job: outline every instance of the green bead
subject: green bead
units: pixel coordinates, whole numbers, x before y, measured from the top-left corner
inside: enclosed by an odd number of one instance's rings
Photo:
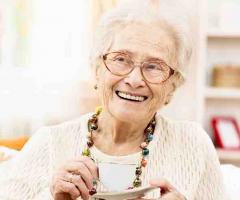
[[[90,150],[89,149],[85,149],[84,151],[83,149],[82,155],[85,156],[90,156]]]
[[[149,153],[149,149],[145,148],[142,150],[142,155],[147,156]]]
[[[136,178],[133,183],[133,186],[136,187],[140,187],[142,185],[142,181],[138,178]]]
[[[148,142],[152,141],[153,139],[153,134],[148,134],[147,138]]]
[[[93,185],[97,185],[97,180],[95,178],[93,181]]]

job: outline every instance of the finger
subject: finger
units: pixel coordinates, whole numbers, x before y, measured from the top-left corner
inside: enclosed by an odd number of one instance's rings
[[[131,200],[157,200],[159,199],[154,199],[150,198],[152,199],[140,198],[142,197],[134,199],[128,199]]]
[[[86,184],[85,182],[80,175],[70,173],[66,172],[63,173],[65,174],[61,176],[60,179],[64,181],[66,181],[74,184],[79,190],[82,195],[82,192],[85,196],[89,193],[89,189]]]
[[[59,179],[58,179],[55,186],[54,195],[55,197],[58,194],[62,193],[66,193],[70,195],[73,200],[77,199],[80,195],[81,195],[79,190],[75,187],[75,185],[69,182]]]
[[[84,181],[83,180],[80,175],[74,174],[71,177],[71,182],[77,187],[81,194],[81,197],[84,199],[88,199],[89,197],[89,190],[86,185]]]
[[[93,176],[87,167],[83,162],[78,162],[74,161],[70,163],[64,167],[64,170],[68,172],[72,172],[72,173],[80,175],[86,184],[89,190],[92,189],[93,185],[93,178],[94,180]]]
[[[186,198],[180,193],[176,190],[173,191],[168,193],[167,193],[161,196],[161,199],[166,199],[167,200],[172,199],[185,200]]]
[[[86,185],[86,184],[82,179],[80,175],[70,173],[65,171],[62,171],[58,173],[58,177],[57,178],[62,180],[63,181],[68,182],[74,184],[77,189],[79,190],[80,194],[83,199],[88,199],[89,197],[89,190]]]
[[[175,188],[165,179],[154,179],[150,181],[150,185],[159,187],[161,189],[161,193],[164,193],[169,192],[175,190]]]
[[[98,177],[98,168],[95,162],[90,158],[86,156],[83,156],[78,159],[76,160],[79,161],[80,161],[84,163],[91,173],[95,179],[98,179],[99,175]]]

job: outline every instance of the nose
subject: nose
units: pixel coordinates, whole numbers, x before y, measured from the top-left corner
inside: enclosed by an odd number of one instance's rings
[[[133,88],[135,88],[144,87],[146,84],[142,75],[140,67],[135,67],[132,72],[127,75],[124,80],[126,84],[127,84]]]

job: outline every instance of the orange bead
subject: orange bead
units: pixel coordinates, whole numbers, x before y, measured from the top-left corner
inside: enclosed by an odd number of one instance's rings
[[[146,142],[142,142],[140,146],[142,147],[140,148],[146,148],[148,144]]]
[[[141,165],[143,167],[145,167],[147,164],[147,160],[143,159],[142,158]]]

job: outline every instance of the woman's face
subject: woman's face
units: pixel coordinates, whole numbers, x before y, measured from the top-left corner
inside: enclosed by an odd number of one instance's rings
[[[167,97],[171,92],[171,88],[170,79],[162,83],[155,84],[147,82],[143,77],[139,66],[135,67],[133,71],[127,75],[123,76],[118,76],[109,72],[102,61],[100,66],[97,71],[97,78],[98,90],[102,105],[103,105],[103,109],[110,113],[112,116],[121,121],[140,123],[145,120],[149,120],[158,109],[164,104],[167,99]],[[153,28],[151,25],[147,26],[143,26],[139,24],[134,24],[119,31],[115,38],[114,42],[109,52],[126,52],[130,55],[132,59],[138,63],[150,59],[160,59],[165,61],[170,67],[173,62],[171,54],[174,55],[175,51],[174,43],[166,30],[158,28]]]

